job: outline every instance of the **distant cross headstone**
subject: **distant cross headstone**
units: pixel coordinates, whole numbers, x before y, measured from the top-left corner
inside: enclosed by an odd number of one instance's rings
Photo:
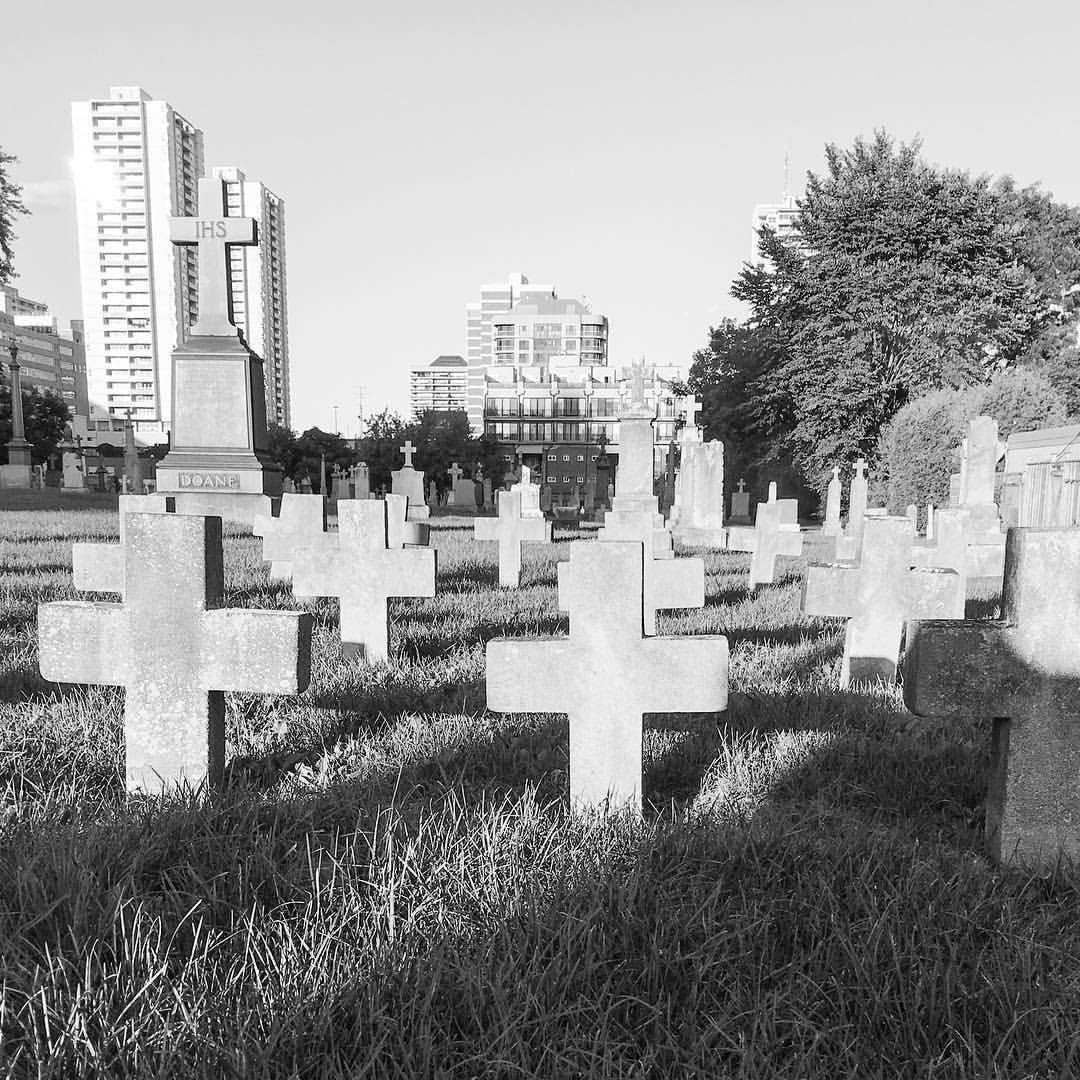
[[[644,552],[643,575],[643,626],[645,637],[656,636],[656,614],[659,609],[703,608],[705,603],[704,562],[699,558],[674,558],[672,534],[666,530],[654,528],[653,514],[646,512],[609,513],[605,527],[599,530],[597,540],[602,543],[621,542],[637,542],[642,544]],[[666,549],[658,556],[657,549],[660,538],[666,542]]]
[[[1052,869],[1060,855],[1080,860],[1080,745],[1076,725],[1080,688],[1080,650],[1076,646],[1080,615],[1080,529],[1013,529],[1008,532],[1001,621],[929,621],[909,624],[904,666],[904,698],[909,709],[918,716],[992,720],[992,740],[985,829],[987,851],[995,860]]]
[[[170,218],[172,242],[181,245],[196,245],[198,252],[198,319],[191,329],[192,336],[237,336],[237,329],[232,321],[228,250],[231,245],[257,245],[257,224],[255,219],[226,215],[224,181],[216,178],[200,178],[198,182],[198,204],[199,216]]]
[[[340,503],[338,509],[339,528],[336,545],[324,543],[297,552],[293,573],[293,590],[296,597],[333,596],[339,597],[342,652],[345,656],[360,655],[370,663],[387,659],[389,635],[388,599],[392,597],[430,597],[435,596],[436,551],[422,548],[391,548],[389,544],[387,503],[380,500],[351,500]]]
[[[292,579],[294,558],[298,549],[315,544],[326,532],[326,500],[322,494],[285,494],[281,498],[279,516],[258,516],[253,523],[253,534],[263,538],[262,559],[271,563],[269,575],[271,580],[288,581]]]
[[[462,469],[459,466],[457,462],[454,462],[449,470],[447,470],[452,481],[455,485],[459,481],[464,474]]]
[[[133,513],[126,521],[123,604],[70,601],[39,604],[38,633],[41,675],[52,681],[124,686],[127,790],[155,793],[178,784],[218,786],[224,766],[224,690],[295,695],[306,689],[310,678],[312,618],[307,613],[225,608],[221,518]]]
[[[521,495],[517,492],[499,491],[498,496],[498,518],[478,518],[474,523],[474,537],[479,541],[498,541],[499,583],[501,587],[519,588],[522,557],[522,547],[525,542],[551,543],[552,525],[542,519],[521,517]]]
[[[746,490],[745,481],[740,478],[737,491],[732,493],[731,500],[731,523],[738,525],[749,525],[751,520],[750,515],[750,493]]]
[[[797,523],[797,500],[773,500],[757,505],[754,529],[729,529],[728,546],[730,550],[752,551],[749,584],[751,589],[775,581],[777,555],[798,556],[802,554],[803,542],[801,531]],[[770,492],[775,493],[775,485],[770,485]]]
[[[811,615],[848,617],[840,685],[847,686],[852,682],[881,679],[894,680],[904,622],[916,618],[963,618],[965,598],[962,579],[952,570],[911,569],[914,528],[907,517],[867,517],[865,521],[861,561],[858,566],[808,565],[804,585],[801,610]]]
[[[412,456],[416,449],[411,443],[411,440],[406,440],[405,444],[400,449],[405,458],[404,468],[413,468]]]
[[[488,642],[486,656],[487,706],[498,712],[555,712],[568,714],[570,730],[570,798],[575,807],[641,808],[643,713],[722,711],[727,704],[728,644],[723,636],[643,637],[643,546],[639,543],[575,542],[571,548],[571,560],[559,565],[559,607],[570,612],[569,638],[529,640],[501,639]]]

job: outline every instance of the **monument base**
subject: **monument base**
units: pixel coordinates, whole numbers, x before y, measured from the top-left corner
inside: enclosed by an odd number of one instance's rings
[[[414,504],[410,501],[407,511],[406,518],[407,521],[425,521],[429,519],[431,511],[430,507],[425,504]]]
[[[274,501],[270,496],[251,492],[210,492],[180,491],[169,493],[169,498],[174,500],[176,514],[188,515],[220,516],[223,520],[253,525],[256,518],[262,516],[271,516]]]
[[[727,527],[727,545],[728,550],[745,551],[752,551],[756,543],[756,531],[754,527],[738,525]]]
[[[16,463],[0,465],[0,488],[18,488],[29,489],[32,485],[32,475],[31,466],[28,461],[25,465]]]
[[[705,547],[717,549],[726,549],[728,545],[728,529],[684,526],[678,526],[671,530],[673,538],[681,544],[690,547]]]

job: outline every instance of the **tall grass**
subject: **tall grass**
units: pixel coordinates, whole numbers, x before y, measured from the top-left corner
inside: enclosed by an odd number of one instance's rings
[[[228,786],[217,794],[126,801],[120,768],[122,690],[48,685],[37,675],[34,604],[71,595],[69,538],[115,536],[115,516],[89,511],[73,520],[11,512],[0,523],[0,688],[0,1075],[8,1077],[1002,1077],[1072,1076],[1080,1026],[1076,876],[1068,866],[1042,878],[994,870],[981,856],[988,731],[981,725],[913,722],[894,688],[839,691],[839,624],[799,614],[800,563],[790,560],[780,584],[748,595],[745,556],[707,552],[707,608],[661,615],[661,633],[726,633],[732,645],[730,709],[723,715],[652,715],[645,726],[645,818],[571,816],[566,809],[566,718],[492,714],[485,711],[483,642],[497,635],[565,634],[568,621],[556,608],[555,563],[569,554],[567,532],[550,548],[528,548],[521,591],[498,590],[494,546],[473,543],[462,519],[435,519],[440,593],[433,599],[393,603],[392,663],[370,667],[338,659],[336,604],[295,602],[263,569],[258,540],[238,533],[226,539],[229,604],[312,610],[317,620],[313,687],[299,699],[228,695]]]

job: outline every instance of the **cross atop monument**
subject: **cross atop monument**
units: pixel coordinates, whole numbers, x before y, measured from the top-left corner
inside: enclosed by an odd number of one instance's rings
[[[447,471],[455,485],[460,480],[463,474],[463,471],[460,467],[457,462],[453,462],[451,468]]]
[[[196,245],[198,250],[198,301],[197,320],[191,327],[191,336],[237,336],[238,331],[232,319],[231,290],[229,286],[229,247],[235,245],[257,245],[257,221],[252,218],[227,216],[225,208],[225,185],[221,179],[204,177],[198,180],[199,216],[171,218],[171,241],[179,245]]]
[[[644,359],[631,363],[630,407],[641,407],[645,404],[644,391]]]
[[[411,440],[407,439],[404,445],[399,448],[405,458],[404,468],[413,468],[412,456],[416,449],[412,444]]]

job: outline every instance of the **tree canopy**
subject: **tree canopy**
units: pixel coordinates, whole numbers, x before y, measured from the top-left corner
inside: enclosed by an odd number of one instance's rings
[[[1065,398],[1070,375],[1060,369],[1061,326],[1075,327],[1080,289],[1080,210],[1057,203],[1036,188],[1019,189],[1009,177],[996,181],[930,165],[921,158],[919,141],[897,145],[881,130],[869,142],[858,138],[849,150],[827,145],[825,173],[808,173],[805,198],[799,202],[797,243],[763,228],[759,246],[766,265],[745,265],[732,287],[732,295],[748,303],[752,313],[745,327],[727,324],[711,329],[709,347],[695,355],[689,384],[703,396],[705,424],[731,431],[741,451],[757,462],[791,462],[815,487],[825,484],[831,464],[874,457],[881,428],[908,402],[933,389],[982,384],[1003,368],[1040,359]]]
[[[25,436],[31,447],[32,460],[36,463],[42,463],[55,453],[64,438],[65,428],[70,419],[69,409],[63,398],[47,390],[43,392],[36,387],[22,391],[23,415]],[[11,388],[9,379],[4,380],[4,393],[0,397],[0,446],[4,461],[7,460],[6,446],[12,436]]]
[[[22,188],[11,180],[9,166],[17,162],[17,158],[4,152],[0,147],[0,285],[6,284],[14,275],[14,253],[13,246],[15,238],[14,227],[16,216],[29,213],[21,200]]]

